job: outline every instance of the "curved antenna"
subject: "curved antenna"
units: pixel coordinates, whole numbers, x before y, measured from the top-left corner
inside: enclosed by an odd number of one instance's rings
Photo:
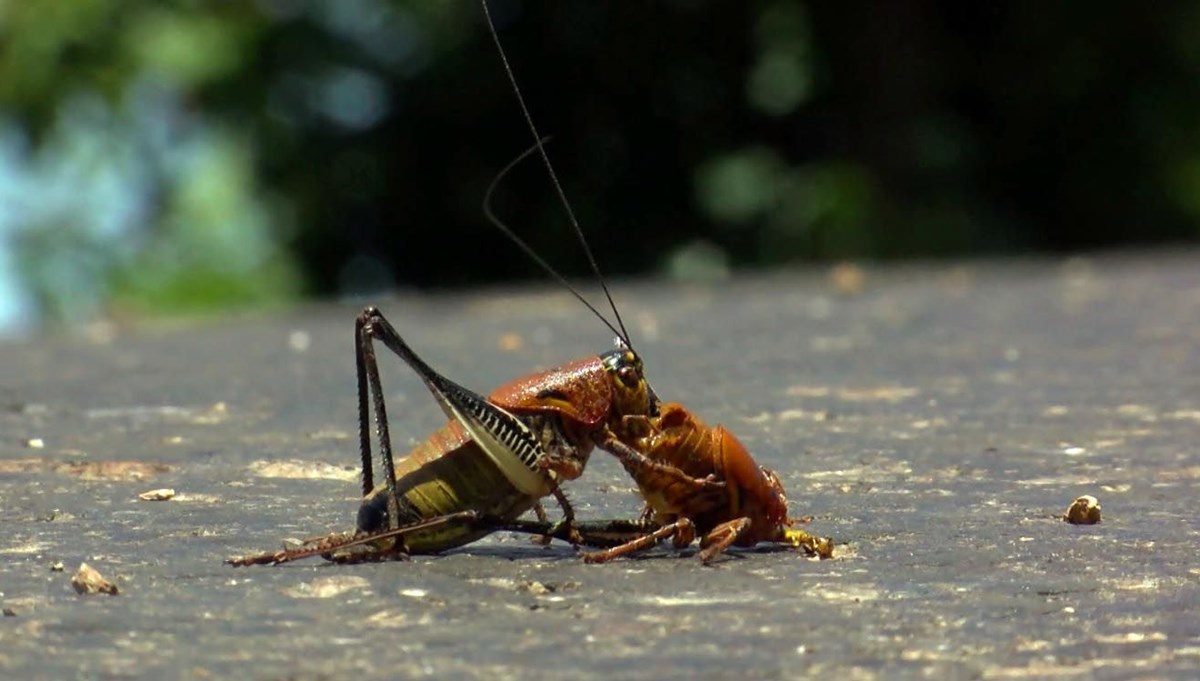
[[[491,204],[493,194],[501,182],[513,168],[543,146],[550,138],[548,136],[538,140],[534,145],[524,151],[502,169],[490,183],[485,193],[483,201],[483,210],[486,218],[522,250],[527,255],[563,286],[628,346],[632,349],[623,327],[619,330],[590,303],[583,295],[497,216],[492,209]]]
[[[591,250],[542,143],[542,138],[537,129],[515,78],[491,16],[487,0],[481,0],[488,27],[498,51],[524,117],[536,143],[535,148],[539,151],[557,194],[567,214],[569,221],[578,237],[589,262],[614,314],[617,324],[621,331],[620,335],[625,344],[632,349],[627,331]]]

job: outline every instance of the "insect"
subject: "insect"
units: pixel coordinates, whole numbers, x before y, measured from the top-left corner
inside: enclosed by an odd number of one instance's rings
[[[502,523],[533,509],[544,522],[540,499],[552,493],[564,511],[563,523],[553,526],[575,542],[583,539],[573,530],[574,512],[558,484],[582,474],[592,447],[629,449],[615,434],[626,416],[651,416],[657,413],[657,399],[644,376],[641,358],[634,352],[621,318],[574,216],[567,212],[617,320],[614,326],[489,210],[489,200],[495,187],[510,169],[536,150],[549,162],[535,129],[536,145],[501,170],[484,197],[485,215],[516,244],[555,277],[618,336],[618,349],[509,382],[484,398],[439,374],[415,353],[378,309],[368,306],[356,320],[355,342],[363,500],[358,512],[357,532],[312,538],[296,548],[229,559],[234,566],[283,562],[320,554],[340,562],[387,559],[446,550],[474,541]],[[376,340],[403,359],[425,383],[450,420],[398,462],[394,461],[375,350]],[[375,486],[369,421],[373,409],[385,482]],[[513,76],[500,47],[505,69]],[[522,110],[529,116],[517,90]]]
[[[552,493],[562,506],[567,537],[572,537],[573,512],[558,483],[581,475],[593,446],[622,448],[614,429],[625,417],[655,414],[657,400],[643,375],[641,359],[627,346],[515,380],[483,397],[442,376],[419,358],[377,308],[367,307],[355,322],[360,444],[364,498],[358,512],[357,533],[317,538],[296,549],[230,559],[233,565],[283,562],[352,546],[367,547],[354,554],[341,554],[337,559],[346,562],[402,558],[412,553],[438,552],[472,542],[490,531],[487,524],[474,521],[486,517],[490,523],[513,519],[534,508],[544,518],[538,500]],[[421,377],[450,420],[398,462],[394,462],[374,343],[380,342],[399,356]],[[373,408],[385,482],[375,486],[369,419]]]
[[[622,345],[615,351],[508,384],[485,399],[440,376],[412,352],[384,317],[370,307],[359,319],[357,337],[360,448],[363,456],[364,497],[356,533],[315,538],[294,549],[232,560],[237,565],[290,560],[318,554],[337,560],[372,560],[454,548],[500,528],[527,531],[609,549],[584,555],[587,562],[602,562],[650,547],[670,537],[681,548],[703,533],[701,557],[706,563],[731,545],[752,545],[761,541],[785,542],[827,557],[833,544],[792,527],[782,486],[773,472],[759,468],[739,441],[723,427],[710,428],[677,403],[661,412],[617,312],[532,121],[489,15],[488,23],[529,128],[538,142],[497,176],[487,196],[506,172],[526,155],[538,150],[615,315],[620,332],[486,208],[487,217],[617,334]],[[417,371],[452,420],[395,468],[393,464],[372,339],[380,340]],[[579,477],[593,444],[615,455],[635,479],[648,506],[642,520],[577,523],[557,481]],[[373,489],[369,435],[368,388],[373,398],[384,469],[391,472],[384,486]],[[537,500],[553,493],[564,510],[564,521],[550,525]],[[537,523],[518,520],[529,508],[538,511]],[[355,547],[367,547],[357,553],[333,553]]]
[[[623,437],[641,457],[630,457],[618,452],[618,458],[636,482],[647,507],[643,516],[660,526],[646,537],[604,551],[585,555],[587,562],[602,562],[637,551],[672,536],[676,546],[688,546],[698,533],[701,537],[699,559],[708,563],[731,545],[747,547],[763,542],[780,542],[803,548],[824,558],[832,555],[832,539],[819,539],[793,526],[802,521],[788,517],[788,501],[776,473],[758,465],[736,436],[721,425],[710,427],[679,403],[665,403],[657,416],[631,416],[625,419]]]
[[[597,521],[582,523],[576,528],[587,544],[609,548],[584,554],[585,562],[600,563],[643,551],[671,538],[677,549],[690,545],[698,534],[701,538],[699,558],[707,564],[731,546],[749,547],[764,541],[787,544],[823,558],[832,557],[833,541],[828,538],[819,538],[794,526],[804,521],[788,517],[788,504],[782,485],[774,472],[758,465],[739,440],[723,426],[710,427],[679,403],[663,403],[659,415],[626,417],[621,435],[632,451],[618,448],[613,452],[634,480],[647,506],[640,521]],[[513,528],[532,533],[540,529],[552,535],[559,534],[546,523],[510,523]]]

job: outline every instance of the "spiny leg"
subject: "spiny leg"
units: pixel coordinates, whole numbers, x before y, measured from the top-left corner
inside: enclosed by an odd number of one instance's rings
[[[673,538],[673,542],[676,548],[683,548],[690,544],[695,538],[695,527],[691,520],[683,517],[674,522],[665,525],[621,545],[601,551],[587,553],[583,554],[584,561],[588,563],[601,563],[610,561],[614,559],[652,548],[667,538]]]
[[[747,516],[722,523],[714,528],[702,539],[699,557],[706,564],[722,554],[729,546],[734,544],[751,526],[753,521]],[[819,537],[798,528],[789,527],[782,529],[781,534],[772,541],[803,550],[807,555],[827,559],[833,557],[834,543],[830,537]],[[787,522],[791,524],[792,518]]]
[[[352,533],[335,533],[321,537],[316,537],[304,540],[301,547],[241,556],[226,559],[224,562],[234,567],[241,567],[253,565],[274,565],[313,555],[319,555],[345,546],[352,542],[357,537]]]
[[[391,547],[377,548],[357,554],[349,554],[350,557],[340,557],[332,552],[394,538],[401,539],[407,534],[434,529],[457,523],[475,523],[480,519],[475,511],[461,511],[397,527],[374,532],[357,534],[335,533],[311,542],[301,548],[243,556],[229,559],[224,562],[236,567],[263,564],[278,564],[320,555],[334,562],[362,562],[370,560],[406,559],[407,554],[403,549],[403,541],[397,541]]]
[[[648,523],[654,521],[658,514],[657,513],[653,506],[648,503],[643,508],[642,512],[639,517],[640,521]]]
[[[573,508],[568,498],[555,481],[551,489],[551,493],[558,502],[563,512],[563,518],[555,523],[551,523],[545,510],[540,501],[533,508],[538,525],[546,527],[546,532],[536,533],[532,540],[536,544],[547,546],[553,538],[558,537],[574,545],[582,544],[582,539],[576,527],[576,521]]]
[[[399,527],[400,494],[397,485],[386,410],[376,357],[372,340],[380,331],[379,322],[390,327],[377,308],[371,306],[364,309],[356,321],[356,366],[358,378],[360,449],[363,459],[363,497],[367,496],[373,489],[371,470],[371,455],[369,439],[369,418],[367,412],[367,385],[373,399],[377,434],[388,490],[388,523],[391,530]]]
[[[665,484],[678,484],[686,486],[692,495],[724,493],[727,487],[726,483],[711,476],[704,478],[698,478],[689,475],[675,466],[655,461],[622,442],[610,433],[598,442],[598,446],[616,456],[622,465],[636,479],[643,479],[647,476],[662,476],[667,479]]]
[[[749,517],[742,517],[719,524],[708,533],[701,541],[701,551],[698,558],[704,563],[708,563],[736,541],[753,523]]]
[[[533,510],[538,524],[550,529],[551,525],[548,516],[542,504],[539,500],[534,506]],[[540,533],[531,537],[531,541],[536,544],[543,546],[548,546],[554,537],[548,533]]]
[[[581,544],[583,540],[576,526],[576,520],[573,508],[569,500],[556,481],[552,487],[551,491],[563,511],[563,517],[559,522],[554,525],[554,529],[561,528],[565,534],[566,540],[574,546]]]
[[[455,524],[473,524],[479,520],[479,514],[471,509],[447,514],[407,524],[403,526],[360,535],[353,540],[338,547],[339,549],[376,542],[388,539],[398,539],[389,547],[368,551],[365,555],[377,555],[379,560],[395,559],[408,560],[409,554],[403,540],[406,535],[436,529]],[[353,559],[340,559],[328,556],[328,552],[322,552],[322,556],[335,562],[360,562]]]
[[[365,351],[366,339],[363,329],[373,308],[367,308],[356,318],[355,329],[355,349],[358,413],[358,423],[363,493],[364,498],[373,490],[373,459],[371,451],[367,378]]]
[[[660,525],[651,521],[643,520],[594,520],[590,521],[577,521],[572,528],[578,532],[580,544],[593,547],[606,548],[622,545],[659,529]],[[554,538],[573,543],[569,530],[562,522],[536,521],[490,517],[484,517],[474,527],[494,531],[508,531]]]

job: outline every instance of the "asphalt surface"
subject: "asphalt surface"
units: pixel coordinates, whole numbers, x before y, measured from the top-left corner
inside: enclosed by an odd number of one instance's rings
[[[1200,673],[1200,450],[1200,251],[1097,258],[748,275],[704,287],[625,281],[614,290],[656,391],[735,431],[761,463],[779,472],[796,515],[814,515],[810,530],[838,541],[836,558],[819,562],[792,551],[740,550],[711,567],[669,548],[605,565],[584,565],[565,543],[542,548],[517,535],[498,534],[446,554],[399,563],[335,566],[316,559],[278,567],[230,568],[228,556],[278,547],[284,539],[352,528],[357,503],[353,323],[360,304],[313,306],[272,314],[147,325],[100,325],[0,346],[0,638],[0,677],[55,679],[186,678],[315,679],[333,678],[590,679],[1196,678]],[[428,362],[453,379],[484,392],[509,378],[609,348],[611,335],[563,292],[539,288],[373,299]],[[634,517],[641,507],[630,482],[612,458],[597,451],[583,477],[569,486],[581,518]],[[402,448],[440,425],[443,416],[411,371],[388,356],[383,363],[395,439]],[[84,561],[117,586],[117,596],[76,594],[70,578]],[[1104,520],[1089,526],[1067,524],[1059,516],[1083,493],[1099,498]],[[140,501],[140,492],[174,488],[170,500]]]

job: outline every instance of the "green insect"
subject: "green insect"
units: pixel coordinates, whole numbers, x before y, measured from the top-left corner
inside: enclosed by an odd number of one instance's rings
[[[548,495],[556,496],[565,517],[555,529],[573,538],[574,514],[558,483],[581,475],[594,446],[625,448],[613,432],[626,416],[655,414],[657,399],[643,375],[641,359],[627,346],[514,380],[484,397],[442,376],[417,356],[379,310],[369,306],[356,320],[356,343],[360,447],[364,498],[358,511],[357,532],[313,539],[294,549],[243,556],[226,561],[235,566],[285,562],[313,555],[325,555],[340,562],[402,559],[413,553],[436,553],[472,542],[492,531],[495,524],[513,520],[532,509],[545,521],[539,500]],[[406,457],[394,461],[374,342],[379,340],[417,372],[450,420],[412,449]],[[370,432],[373,409],[385,481],[376,486]]]

